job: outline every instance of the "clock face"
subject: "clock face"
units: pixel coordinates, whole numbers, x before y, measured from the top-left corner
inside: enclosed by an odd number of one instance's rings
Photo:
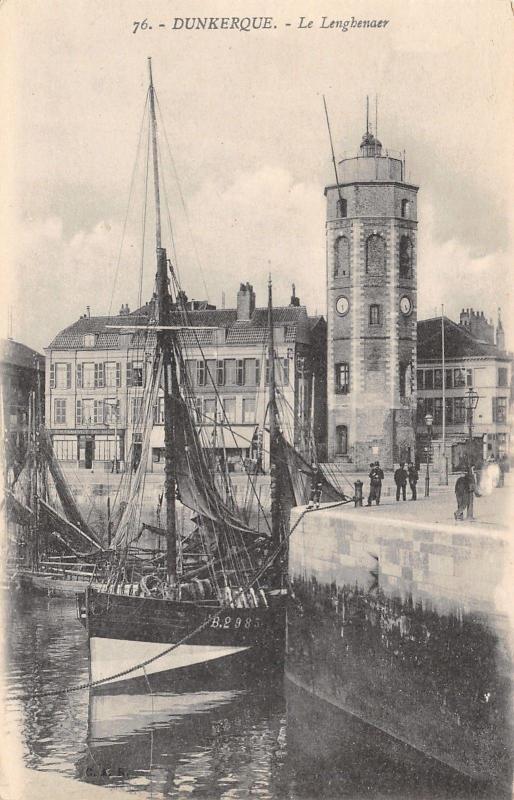
[[[347,314],[349,310],[349,299],[345,296],[339,296],[336,301],[335,305],[336,311],[341,317]]]
[[[403,315],[407,316],[411,314],[412,310],[412,303],[409,297],[405,295],[400,300],[400,309]]]

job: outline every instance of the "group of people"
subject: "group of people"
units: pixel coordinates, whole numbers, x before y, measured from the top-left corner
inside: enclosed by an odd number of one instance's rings
[[[406,468],[405,462],[401,462],[394,473],[394,479],[396,486],[396,500],[400,501],[400,494],[405,501],[406,499],[406,488],[408,482],[411,492],[411,500],[417,500],[417,484],[419,477],[418,471],[413,463],[409,463]],[[371,462],[369,475],[370,483],[370,487],[367,504],[370,507],[374,501],[377,506],[380,502],[384,473],[380,466],[379,461]]]

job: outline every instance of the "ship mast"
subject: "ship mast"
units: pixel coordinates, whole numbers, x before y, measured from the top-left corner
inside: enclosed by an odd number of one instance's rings
[[[272,284],[270,275],[268,283],[268,352],[269,374],[269,397],[268,401],[269,415],[270,447],[270,485],[272,550],[274,551],[281,545],[281,514],[280,497],[281,493],[280,478],[280,471],[278,463],[278,435],[279,431],[277,418],[275,372],[275,363],[274,334],[272,312]]]
[[[152,74],[151,58],[148,58],[150,115],[155,204],[157,273],[156,277],[157,297],[157,341],[163,360],[165,479],[164,492],[165,496],[167,543],[167,576],[169,585],[173,587],[177,585],[177,550],[175,508],[176,488],[176,474],[174,452],[174,400],[178,391],[175,359],[170,331],[162,330],[163,327],[171,325],[171,299],[168,282],[167,259],[166,251],[161,244],[160,188],[157,140],[157,124],[155,110],[155,97]]]

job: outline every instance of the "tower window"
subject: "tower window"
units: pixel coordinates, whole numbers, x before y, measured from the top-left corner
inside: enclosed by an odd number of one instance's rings
[[[348,451],[348,429],[346,425],[337,425],[336,428],[336,453],[339,455],[346,455]]]
[[[406,278],[411,276],[412,268],[412,252],[413,248],[410,238],[406,236],[402,236],[400,241],[399,262],[399,272],[401,278]]]
[[[337,202],[337,216],[340,217],[346,218],[347,216],[347,200],[343,198],[340,198]]]
[[[369,325],[381,325],[380,314],[380,306],[377,304],[372,304],[369,308]]]
[[[401,204],[401,215],[404,219],[409,217],[409,201],[406,199],[402,199]]]
[[[348,362],[342,362],[335,365],[335,382],[336,386],[335,389],[337,394],[348,394],[350,386],[350,370]]]
[[[337,238],[335,243],[334,264],[334,277],[343,276],[348,276],[350,273],[350,252],[349,241],[347,237],[343,236]]]
[[[385,273],[386,255],[386,246],[384,238],[378,234],[374,234],[369,236],[366,242],[366,272],[370,274],[380,275]]]

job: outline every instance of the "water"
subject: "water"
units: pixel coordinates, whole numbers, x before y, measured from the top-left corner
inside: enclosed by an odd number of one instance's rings
[[[85,632],[77,619],[73,601],[30,597],[13,606],[8,622],[7,709],[5,724],[7,731],[19,738],[26,767],[56,772],[82,782],[120,788],[139,798],[225,798],[245,800],[249,797],[296,800],[314,797],[337,798],[367,798],[476,797],[476,787],[411,753],[408,762],[402,753],[400,766],[369,731],[363,733],[352,719],[336,719],[334,712],[285,683],[240,691],[226,686],[220,691],[174,693],[169,691],[92,695],[88,689],[56,697],[38,697],[35,692],[66,688],[88,680],[88,652]]]

